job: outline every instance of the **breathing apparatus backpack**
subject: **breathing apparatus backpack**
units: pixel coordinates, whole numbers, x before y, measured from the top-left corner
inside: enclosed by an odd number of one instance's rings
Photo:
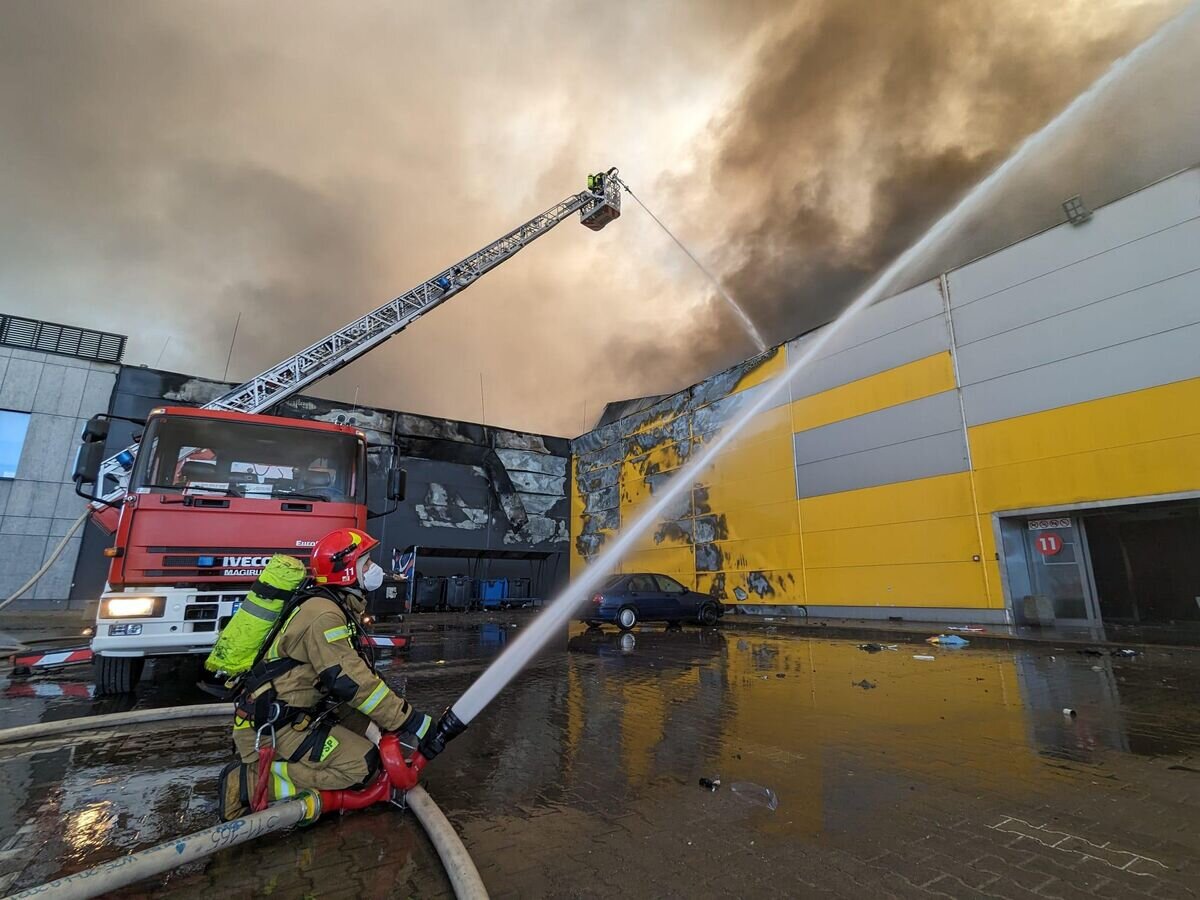
[[[310,598],[322,597],[331,601],[340,609],[350,626],[350,639],[355,651],[374,673],[374,654],[361,622],[337,590],[322,586],[306,586],[302,584],[285,601],[281,601],[278,613],[261,638],[247,667],[226,682],[226,687],[235,707],[235,723],[248,723],[257,729],[289,725],[307,716],[310,724],[317,722],[341,703],[328,695],[311,708],[292,707],[280,699],[274,680],[300,665],[301,661],[288,657],[267,659],[268,649],[282,633],[299,607]]]
[[[305,581],[306,571],[304,564],[296,558],[277,553],[272,557],[227,625],[221,632],[214,647],[205,661],[205,668],[213,672],[221,672],[232,679],[247,673],[254,664],[267,638],[274,628],[285,605]]]

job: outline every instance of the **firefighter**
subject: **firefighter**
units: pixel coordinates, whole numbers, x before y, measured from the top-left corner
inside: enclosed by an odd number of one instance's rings
[[[368,788],[384,790],[379,751],[368,735],[372,721],[383,732],[397,731],[409,736],[409,743],[419,743],[431,729],[431,717],[414,709],[405,699],[395,694],[375,671],[360,619],[365,609],[364,593],[379,588],[384,572],[367,555],[379,542],[359,529],[345,528],[331,532],[315,544],[310,563],[313,587],[304,589],[284,608],[281,624],[268,633],[255,663],[241,682],[235,700],[233,739],[239,759],[222,770],[220,782],[220,815],[227,822],[273,801],[292,798],[304,790],[320,791],[325,808],[340,808],[344,793]]]

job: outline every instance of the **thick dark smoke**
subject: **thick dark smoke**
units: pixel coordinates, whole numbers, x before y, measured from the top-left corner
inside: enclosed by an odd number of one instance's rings
[[[238,313],[242,316],[228,376],[245,378],[452,262],[581,186],[585,172],[616,163],[651,206],[719,272],[773,341],[831,318],[863,282],[1025,135],[1182,5],[1181,0],[874,2],[638,2],[521,4],[519,15],[470,3],[328,5],[214,0],[206,5],[3,2],[0,46],[0,310],[130,334],[129,361],[220,378]],[[568,224],[392,342],[317,388],[328,397],[564,434],[579,433],[609,399],[674,390],[748,354],[752,346],[687,261],[633,206],[600,236]],[[1095,203],[1197,160],[1196,55],[1178,54],[1138,83],[1088,135],[1026,180],[1010,204],[947,249],[946,261],[969,256],[1057,221],[1059,200],[1078,191]]]
[[[828,0],[805,5],[759,53],[750,83],[732,109],[713,124],[711,145],[696,164],[712,181],[716,205],[734,211],[722,228],[728,286],[776,340],[802,332],[828,320],[965,192],[1120,57],[1182,8],[1183,2],[1043,4],[996,3],[991,0],[894,0]],[[1063,145],[1013,182],[1007,198],[907,278],[913,282],[1062,221],[1061,201],[1078,192],[1094,206],[1200,160],[1200,70],[1194,51],[1200,40],[1195,30],[1133,79]],[[677,182],[672,186],[680,197],[691,191]]]

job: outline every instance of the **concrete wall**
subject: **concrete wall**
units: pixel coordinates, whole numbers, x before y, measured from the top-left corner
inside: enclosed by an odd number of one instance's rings
[[[107,412],[118,366],[63,356],[0,346],[0,408],[32,413],[15,479],[0,481],[0,597],[6,597],[39,568],[84,507],[84,501],[76,496],[70,477],[80,432],[85,421],[93,414]],[[78,532],[54,565],[26,597],[9,608],[15,610],[51,610],[66,609],[82,535]]]
[[[697,483],[684,504],[621,563],[622,570],[659,570],[749,610],[803,605],[812,614],[1004,621],[1006,604],[994,537],[995,517],[1006,511],[1200,492],[1200,170],[1192,168],[1102,208],[1084,225],[1061,225],[885,300],[862,313],[806,366]],[[815,332],[650,406],[628,401],[615,409],[634,411],[573,441],[573,566],[585,565],[656,487],[749,397],[780,376],[815,337]]]

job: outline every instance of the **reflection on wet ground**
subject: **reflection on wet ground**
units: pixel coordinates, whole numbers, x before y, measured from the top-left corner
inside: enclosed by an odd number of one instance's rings
[[[589,633],[578,627],[547,651],[429,768],[425,783],[462,834],[494,896],[793,896],[822,890],[847,897],[870,894],[1187,896],[1199,887],[1200,653],[1149,649],[1131,659],[1050,647],[943,650],[915,641],[869,655],[846,641],[726,628]],[[62,741],[0,753],[0,887],[24,887],[208,824],[215,808],[214,779],[228,751],[227,733],[211,724],[167,733],[147,728],[101,743]],[[447,890],[431,847],[407,815],[381,808],[231,851],[157,884],[180,894],[359,896],[439,896]],[[385,663],[386,676],[423,708],[437,709],[453,701],[527,620],[514,619],[418,630],[410,655]],[[37,682],[54,696],[29,696],[30,686],[0,681],[0,725],[114,710],[77,692],[87,687],[63,677]],[[205,701],[204,695],[166,676],[141,687],[138,706]],[[778,807],[747,801],[734,782],[771,789]],[[714,792],[697,784],[701,777],[722,781]]]

